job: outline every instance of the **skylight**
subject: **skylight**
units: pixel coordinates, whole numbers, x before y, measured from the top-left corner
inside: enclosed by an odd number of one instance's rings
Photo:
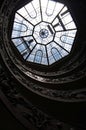
[[[13,26],[12,35],[12,41],[22,56],[25,61],[41,64],[46,65],[50,65],[56,62],[70,53],[76,34],[77,30],[76,26],[70,13],[68,10],[67,6],[64,5],[64,4],[50,0],[33,0],[23,7],[16,12],[15,15]]]

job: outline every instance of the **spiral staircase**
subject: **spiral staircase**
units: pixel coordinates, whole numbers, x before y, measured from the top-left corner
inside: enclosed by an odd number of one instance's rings
[[[23,129],[34,130],[82,130],[86,129],[86,122],[84,118],[86,117],[86,49],[86,35],[85,37],[86,31],[86,16],[85,12],[86,10],[84,2],[76,0],[74,1],[62,0],[58,0],[60,1],[68,6],[75,20],[77,28],[77,32],[76,39],[70,54],[61,60],[55,63],[50,66],[44,66],[37,64],[28,63],[24,62],[24,61],[16,50],[12,43],[11,39],[11,35],[13,19],[16,9],[22,7],[26,3],[31,1],[29,0],[3,0],[0,6],[0,96],[1,100],[5,106],[11,113],[15,119],[19,121],[20,125],[25,128]]]

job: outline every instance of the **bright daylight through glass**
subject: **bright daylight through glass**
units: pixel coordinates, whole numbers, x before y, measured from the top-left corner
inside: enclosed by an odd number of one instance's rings
[[[65,56],[69,54],[71,50],[73,44],[77,29],[76,30],[76,26],[68,9],[64,4],[50,0],[34,0],[32,1],[20,9],[15,13],[14,23],[13,24],[12,37],[11,37],[14,44],[24,59],[25,60],[30,62],[37,63],[45,65],[50,65],[54,63]]]

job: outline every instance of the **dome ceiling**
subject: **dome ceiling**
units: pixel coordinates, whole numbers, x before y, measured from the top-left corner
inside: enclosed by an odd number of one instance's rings
[[[66,5],[62,3],[50,0],[33,0],[16,11],[14,19],[13,27],[12,32],[12,36],[11,36],[13,43],[16,47],[22,56],[22,58],[26,61],[40,64],[45,65],[50,65],[56,62],[69,54],[73,45],[77,30],[77,28],[73,19]]]

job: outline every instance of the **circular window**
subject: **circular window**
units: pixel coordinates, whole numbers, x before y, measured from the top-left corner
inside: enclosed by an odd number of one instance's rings
[[[22,56],[25,61],[41,64],[46,65],[50,65],[56,62],[62,58],[66,56],[70,53],[72,46],[73,45],[77,30],[76,26],[70,12],[65,4],[50,0],[34,0],[30,2],[23,7],[16,11],[14,20],[12,34],[11,38],[13,43],[16,47]]]

